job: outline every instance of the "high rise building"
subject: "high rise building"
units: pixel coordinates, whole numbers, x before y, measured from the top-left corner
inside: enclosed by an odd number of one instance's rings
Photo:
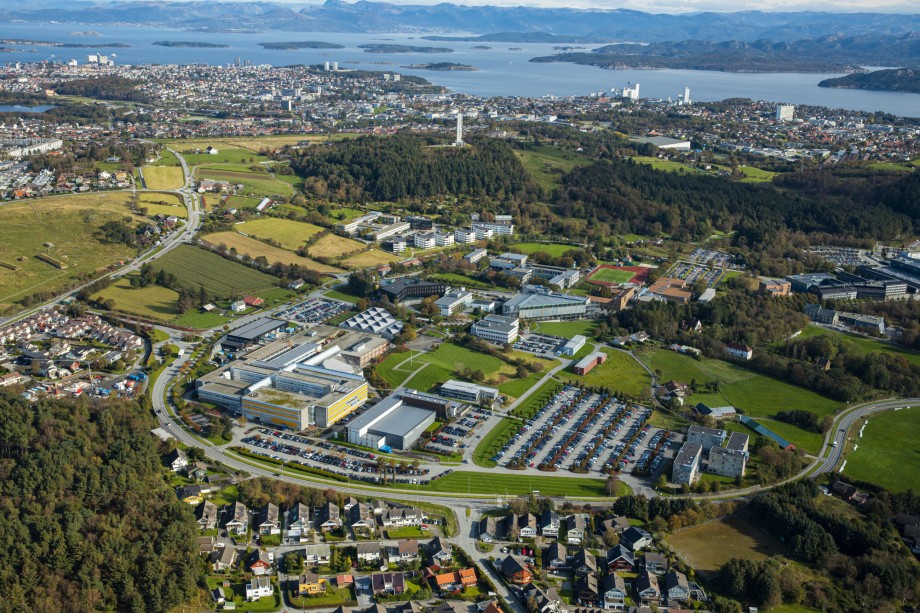
[[[776,105],[776,120],[785,122],[788,121],[792,121],[794,118],[794,113],[795,109],[794,105]]]

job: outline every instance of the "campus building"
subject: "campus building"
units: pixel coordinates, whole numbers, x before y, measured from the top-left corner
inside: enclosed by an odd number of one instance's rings
[[[426,281],[415,278],[400,278],[391,283],[381,286],[380,291],[389,298],[391,302],[398,302],[410,300],[420,300],[430,296],[441,296],[448,290],[448,286],[443,283]]]
[[[729,438],[726,447],[713,447],[710,451],[707,472],[729,477],[735,477],[744,476],[748,457],[748,445],[749,439],[748,435],[734,431]]]
[[[682,446],[674,461],[672,473],[672,482],[679,484],[693,484],[698,478],[702,449],[699,443],[691,442],[688,439]]]
[[[482,386],[475,384],[453,380],[449,380],[442,385],[439,392],[442,396],[456,399],[478,404],[484,401],[492,402],[499,398],[499,391],[495,388]]]
[[[461,288],[452,290],[434,302],[435,306],[439,309],[439,314],[443,317],[448,317],[462,311],[471,306],[473,299],[472,293]]]
[[[411,448],[422,434],[436,419],[436,412],[407,403],[401,395],[393,395],[381,401],[347,426],[347,436],[350,443],[378,449],[385,446],[394,449],[405,450]]]
[[[517,294],[503,305],[502,315],[534,321],[557,319],[562,320],[573,320],[588,317],[588,313],[590,301],[585,297],[547,292]]]
[[[491,314],[473,324],[471,328],[471,333],[475,336],[494,343],[503,344],[509,344],[513,343],[517,340],[519,333],[519,318],[513,317]]]
[[[702,451],[707,452],[714,447],[721,447],[724,443],[726,439],[726,430],[710,428],[698,425],[693,425],[688,428],[687,442],[695,443],[701,446]]]

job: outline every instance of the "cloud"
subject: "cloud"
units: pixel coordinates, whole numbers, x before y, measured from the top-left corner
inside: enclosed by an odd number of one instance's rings
[[[920,12],[920,4],[915,0],[892,1],[888,0],[761,0],[755,5],[744,6],[736,0],[622,0],[614,2],[607,0],[458,0],[449,3],[476,6],[500,6],[504,7],[521,6],[555,8],[608,9],[624,8],[648,12],[681,13],[709,11],[732,12],[743,10],[778,11],[872,12],[915,13]],[[431,5],[443,3],[445,0],[382,0],[390,3],[400,5]],[[303,5],[303,0],[281,0]],[[323,0],[312,0],[308,4],[320,4]]]

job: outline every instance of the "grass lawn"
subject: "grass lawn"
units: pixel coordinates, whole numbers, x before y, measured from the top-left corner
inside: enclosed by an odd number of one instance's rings
[[[492,289],[494,286],[490,284],[462,274],[454,273],[439,273],[441,274],[432,275],[431,279],[441,281],[453,285],[457,285],[470,288],[487,289]]]
[[[770,613],[821,613],[820,610],[809,607],[802,604],[781,604],[771,608]]]
[[[868,165],[870,168],[887,171],[898,172],[911,172],[915,169],[908,163],[876,162]]]
[[[252,294],[268,290],[278,285],[276,278],[222,257],[204,249],[189,245],[181,245],[153,262],[154,269],[164,270],[175,275],[180,285],[193,289],[204,287],[209,294],[222,298],[232,298],[244,294]]]
[[[531,254],[539,252],[546,253],[553,257],[560,257],[566,252],[576,248],[570,245],[560,244],[526,243],[516,243],[510,246],[523,254]]]
[[[533,373],[524,378],[512,378],[504,383],[499,384],[498,388],[501,393],[514,400],[519,397],[532,387],[545,375],[545,371]]]
[[[197,310],[192,310],[180,315],[175,319],[175,323],[180,326],[201,329],[207,329],[221,326],[230,319],[215,312],[203,313]]]
[[[0,267],[0,311],[9,306],[10,302],[35,292],[57,291],[82,275],[102,269],[119,261],[131,259],[137,251],[126,245],[101,242],[98,230],[104,223],[130,217],[132,225],[144,218],[133,215],[129,208],[130,195],[125,192],[102,193],[58,196],[4,203],[0,211],[0,261],[18,269]],[[38,254],[48,255],[60,261],[66,268],[60,269],[36,258]]]
[[[235,226],[235,229],[252,237],[265,238],[270,238],[278,242],[282,248],[295,251],[315,234],[324,231],[321,227],[306,223],[285,219],[270,217],[251,220]]]
[[[228,485],[222,489],[216,494],[212,495],[210,499],[215,505],[224,506],[236,502],[239,498],[239,493],[237,485]]]
[[[184,184],[184,174],[181,167],[171,166],[144,166],[142,170],[145,185],[148,189],[161,190],[176,189],[181,188]]]
[[[338,209],[334,209],[329,212],[329,218],[336,221],[349,221],[365,214],[363,210],[348,208],[340,208]]]
[[[528,420],[555,392],[556,389],[562,387],[559,383],[551,379],[545,383],[510,413]]]
[[[226,209],[253,209],[261,203],[262,198],[234,195],[229,197],[224,205]]]
[[[351,589],[347,587],[343,589],[327,589],[323,594],[315,596],[297,596],[290,599],[293,605],[300,608],[332,608],[343,603],[352,598],[351,593]]]
[[[158,166],[171,166],[180,167],[180,163],[177,157],[171,152],[164,148],[160,152],[160,158],[153,163],[153,165]]]
[[[308,254],[314,257],[321,256],[335,258],[367,248],[365,244],[355,240],[333,234],[328,234],[309,247]]]
[[[761,560],[784,553],[781,543],[760,529],[745,516],[736,516],[683,530],[667,538],[668,544],[686,560],[688,564],[699,572],[714,572],[723,564],[732,558],[755,560]]]
[[[636,162],[650,165],[655,169],[670,172],[680,172],[699,173],[702,172],[685,164],[668,160],[662,160],[655,157],[645,156],[635,156],[631,159]]]
[[[477,473],[456,471],[421,488],[437,492],[449,492],[500,495],[522,495],[537,490],[543,495],[554,496],[566,495],[571,496],[606,497],[605,480],[596,478],[581,478],[570,475],[564,476],[551,476],[516,474],[512,471],[497,473]],[[625,491],[628,487],[621,483]]]
[[[610,349],[600,349],[609,356],[606,362],[596,367],[584,376],[579,376],[572,373],[568,370],[558,372],[559,377],[573,383],[583,382],[586,386],[598,386],[608,388],[612,391],[619,391],[635,397],[647,395],[651,383],[651,379],[647,372],[628,354],[624,352]]]
[[[514,419],[503,419],[498,423],[483,438],[476,447],[473,454],[473,460],[476,465],[487,467],[493,467],[497,464],[490,459],[505,443],[510,437],[522,424]]]
[[[398,352],[389,354],[376,368],[377,373],[393,388],[399,386],[413,370],[419,366],[422,362],[416,361],[414,366],[410,366],[408,362],[403,366],[398,366],[412,355],[419,355],[419,352],[413,351],[407,351],[405,352]]]
[[[863,438],[855,438],[856,450],[847,454],[844,476],[873,483],[895,492],[902,492],[912,488],[915,492],[920,491],[920,471],[915,469],[920,463],[920,450],[916,446],[915,434],[920,426],[920,408],[915,407],[908,409],[887,412],[871,417],[863,432]],[[857,431],[852,435],[857,436]]]
[[[575,320],[577,321],[557,322],[536,322],[531,327],[531,331],[570,339],[577,335],[582,335],[591,338],[599,322],[588,320]]]
[[[320,272],[329,272],[336,273],[342,271],[334,267],[325,265],[308,258],[302,257],[294,253],[262,242],[233,231],[227,231],[208,234],[201,238],[214,245],[222,244],[228,248],[235,248],[238,253],[248,255],[252,258],[265,257],[272,264],[279,262],[286,264],[296,264]]]
[[[374,267],[394,263],[404,258],[400,255],[374,248],[368,250],[349,257],[337,263],[349,269]]]
[[[164,322],[172,321],[178,314],[176,303],[179,294],[173,290],[154,285],[143,288],[132,288],[128,280],[123,277],[94,296],[94,298],[111,299],[115,301],[114,310],[132,314]]]
[[[771,182],[777,173],[750,166],[741,165],[739,168],[740,172],[745,176],[742,182]]]
[[[253,612],[267,612],[274,611],[280,608],[281,598],[277,586],[273,580],[275,587],[275,595],[260,598],[258,601],[250,602],[245,601],[245,581],[241,581],[237,582],[231,579],[231,586],[223,589],[228,601],[232,599],[236,606],[236,611]],[[227,577],[216,575],[207,576],[207,581],[209,589],[213,589],[221,585]]]
[[[179,196],[174,194],[160,193],[138,192],[138,209],[143,208],[147,209],[147,215],[151,217],[158,214],[170,216],[170,215],[185,219],[187,216],[187,210]]]
[[[385,530],[388,539],[394,539],[415,538],[428,536],[428,532],[422,530],[418,527],[414,526],[407,526],[399,528]]]
[[[628,283],[636,274],[634,271],[622,270],[607,268],[600,268],[589,276],[590,280],[617,284]]]
[[[524,167],[541,187],[549,192],[561,184],[561,177],[576,167],[590,165],[591,159],[548,145],[544,145],[525,150],[514,151],[520,159]]]

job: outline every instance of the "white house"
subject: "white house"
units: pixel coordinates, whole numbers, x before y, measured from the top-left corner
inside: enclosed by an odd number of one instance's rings
[[[270,577],[262,575],[263,576],[252,576],[250,582],[246,584],[246,601],[254,601],[266,596],[272,596],[273,590]]]

